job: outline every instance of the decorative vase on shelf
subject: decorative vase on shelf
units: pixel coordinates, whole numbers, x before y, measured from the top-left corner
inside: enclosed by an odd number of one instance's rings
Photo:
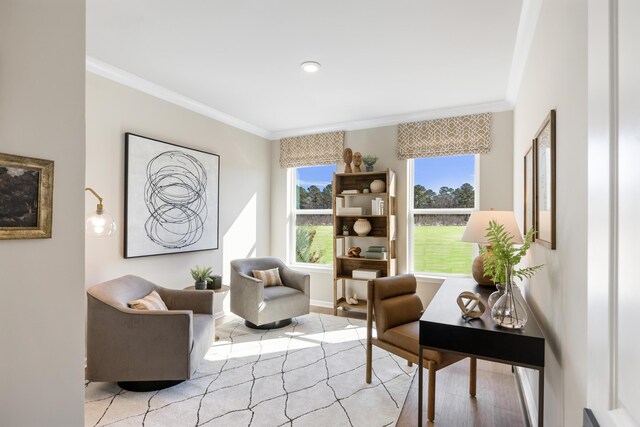
[[[505,289],[504,293],[495,303],[492,308],[491,314],[493,319],[499,326],[512,329],[519,329],[523,327],[528,320],[526,310],[515,294],[512,278],[512,265],[506,265],[505,270]]]
[[[374,169],[373,165],[366,165],[366,172],[372,172]]]
[[[488,305],[489,309],[491,309],[504,293],[506,288],[504,284],[496,283],[495,286],[497,290],[491,294],[488,298]]]
[[[367,236],[368,234],[371,230],[371,224],[367,219],[361,218],[355,222],[353,227],[354,231],[359,235],[357,236]]]
[[[385,185],[384,181],[380,180],[374,180],[370,185],[370,189],[372,193],[381,193],[385,190]]]

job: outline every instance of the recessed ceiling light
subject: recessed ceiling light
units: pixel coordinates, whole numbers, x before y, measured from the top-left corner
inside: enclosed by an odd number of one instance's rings
[[[310,73],[314,73],[318,71],[321,67],[321,64],[317,62],[313,61],[306,61],[301,64],[301,68],[306,72]]]

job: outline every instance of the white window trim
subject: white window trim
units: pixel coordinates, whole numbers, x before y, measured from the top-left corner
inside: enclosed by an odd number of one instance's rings
[[[296,168],[287,168],[288,208],[288,215],[289,219],[288,224],[287,265],[304,269],[320,271],[333,270],[333,264],[321,264],[297,262],[296,259],[296,219],[298,215],[333,215],[333,209],[297,209]]]
[[[479,210],[480,202],[480,157],[477,153],[474,157],[474,208],[462,209],[414,209],[414,178],[415,164],[414,159],[407,160],[407,181],[408,185],[407,192],[407,218],[408,246],[407,250],[408,258],[408,271],[417,276],[429,279],[441,279],[451,277],[470,277],[470,275],[435,272],[416,272],[414,262],[414,227],[414,215],[419,214],[470,214],[475,211]],[[477,244],[474,247],[474,256],[478,253]]]

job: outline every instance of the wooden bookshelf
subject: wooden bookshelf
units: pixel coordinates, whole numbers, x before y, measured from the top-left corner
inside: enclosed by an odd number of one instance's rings
[[[392,171],[388,169],[380,171],[357,173],[334,173],[333,180],[333,215],[334,221],[333,234],[334,298],[334,314],[336,315],[339,308],[345,310],[366,310],[366,291],[361,294],[365,299],[359,298],[357,306],[346,303],[346,294],[348,282],[358,283],[367,282],[367,279],[353,279],[352,274],[354,269],[363,268],[380,270],[382,277],[395,276],[397,269],[397,244],[396,235],[397,225],[396,174]],[[355,246],[361,247],[363,254],[369,246],[385,246],[387,253],[387,259],[369,259],[362,257],[347,257],[348,249]],[[358,236],[353,229],[353,225],[360,218],[366,218],[373,227],[367,236]],[[338,198],[343,207],[362,207],[363,215],[337,215]],[[362,193],[363,189],[376,179],[381,180],[385,183],[385,191],[378,193]],[[383,215],[371,215],[371,201],[376,198],[382,198],[384,202],[384,208]],[[349,229],[349,236],[342,235],[342,228],[345,224]],[[345,190],[359,190],[358,194],[340,194]]]

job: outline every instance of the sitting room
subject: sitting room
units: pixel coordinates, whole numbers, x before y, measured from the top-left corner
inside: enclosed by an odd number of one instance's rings
[[[0,282],[2,286],[0,426],[453,426],[640,426],[639,346],[634,331],[636,304],[634,242],[640,170],[635,164],[638,154],[640,8],[631,0],[471,0],[380,2],[298,1],[0,0]]]

